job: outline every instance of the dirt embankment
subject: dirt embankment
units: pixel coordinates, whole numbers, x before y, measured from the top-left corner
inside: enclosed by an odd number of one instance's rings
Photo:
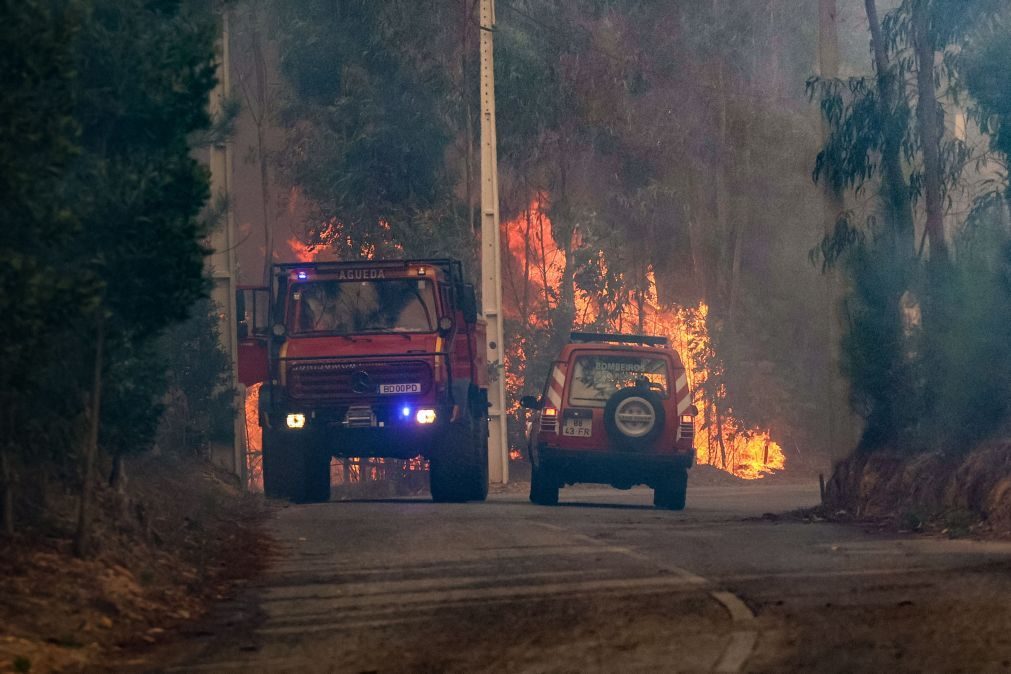
[[[124,496],[106,489],[99,492],[100,513],[95,528],[96,554],[85,560],[71,555],[72,499],[54,495],[50,516],[24,531],[0,552],[0,672],[96,671],[113,669],[127,663],[143,666],[145,649],[167,638],[178,628],[200,617],[210,605],[260,570],[267,542],[259,529],[267,511],[261,498],[243,494],[228,475],[203,462],[157,457],[138,460],[128,465],[129,482]]]
[[[826,487],[826,508],[831,511],[844,511],[856,517],[886,519],[905,529],[917,530],[925,528],[960,534],[976,531],[1011,538],[1011,440],[987,443],[961,458],[934,453],[909,456],[885,452],[854,455],[839,464]]]

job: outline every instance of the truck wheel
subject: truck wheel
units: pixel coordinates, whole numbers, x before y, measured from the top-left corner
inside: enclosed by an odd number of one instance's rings
[[[328,453],[321,451],[310,442],[302,442],[293,443],[292,456],[294,467],[293,492],[290,499],[297,503],[317,503],[330,501],[330,457]]]
[[[472,442],[476,452],[475,460],[476,466],[471,479],[472,484],[470,500],[482,502],[487,499],[489,478],[488,445],[488,425],[487,418],[483,418],[473,424],[474,434]]]
[[[487,493],[488,470],[486,442],[487,432],[484,442],[478,442],[480,423],[471,420],[466,423],[452,424],[447,431],[446,445],[438,456],[431,458],[429,471],[431,496],[435,502],[465,502],[469,500],[485,500]]]
[[[687,469],[679,468],[662,477],[654,489],[654,504],[656,508],[679,511],[684,509],[686,504],[687,478]]]
[[[543,466],[539,466],[534,464],[531,469],[531,478],[529,499],[534,504],[546,506],[553,506],[558,504],[559,498],[559,487],[557,482],[553,475]]]
[[[290,499],[294,493],[294,472],[295,468],[290,443],[285,443],[285,439],[282,434],[267,428],[262,429],[262,446],[261,463],[264,491],[264,495],[269,498],[282,499]]]

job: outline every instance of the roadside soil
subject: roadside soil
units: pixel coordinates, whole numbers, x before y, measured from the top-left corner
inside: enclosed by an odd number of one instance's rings
[[[923,533],[959,538],[1011,539],[1011,440],[999,440],[986,443],[963,456],[951,456],[940,453],[908,454],[885,451],[869,454],[855,454],[838,464],[826,487],[825,504],[815,511],[819,516],[839,522],[853,521],[874,525],[883,530]]]
[[[73,498],[66,495],[50,497],[50,518],[23,529],[13,543],[0,548],[0,672],[105,671],[144,663],[144,653],[185,625],[201,617],[214,601],[226,597],[260,571],[270,543],[260,528],[269,511],[261,497],[242,493],[233,477],[204,462],[163,456],[137,459],[127,464],[128,483],[122,495],[107,488],[99,489],[95,528],[95,554],[84,560],[72,556]]]

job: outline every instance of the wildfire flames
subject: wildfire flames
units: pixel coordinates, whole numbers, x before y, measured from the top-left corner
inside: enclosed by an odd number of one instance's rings
[[[766,429],[750,429],[734,417],[722,402],[723,392],[717,390],[717,400],[702,399],[699,393],[712,374],[703,363],[717,362],[706,326],[707,306],[661,308],[657,299],[655,279],[649,272],[649,290],[641,303],[643,315],[639,315],[639,303],[630,300],[616,306],[603,298],[576,292],[575,298],[575,327],[593,325],[604,311],[617,318],[607,329],[618,331],[635,331],[641,323],[648,334],[667,336],[685,361],[690,385],[700,412],[696,425],[697,462],[711,465],[745,479],[758,479],[785,467],[785,455]],[[542,207],[548,201],[542,194],[520,216],[502,225],[509,255],[504,262],[504,307],[507,316],[526,323],[532,334],[551,329],[549,312],[557,306],[565,256],[553,237],[552,223]],[[523,386],[528,349],[533,347],[526,339],[516,339],[507,354],[506,384],[515,399]],[[581,246],[579,230],[573,232],[572,248]]]
[[[262,384],[258,383],[246,388],[244,411],[246,442],[247,481],[250,488],[256,491],[263,491],[262,470],[262,430],[258,421],[258,411],[259,395]]]

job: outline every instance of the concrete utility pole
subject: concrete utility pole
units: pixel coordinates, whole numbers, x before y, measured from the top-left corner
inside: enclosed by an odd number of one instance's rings
[[[211,174],[211,208],[220,202],[226,208],[221,220],[210,235],[210,246],[213,251],[208,261],[213,283],[211,298],[218,307],[221,345],[229,355],[232,368],[232,380],[236,386],[236,416],[234,420],[234,442],[232,448],[212,448],[212,461],[231,471],[239,478],[242,485],[246,485],[246,454],[243,387],[238,384],[237,359],[236,280],[235,228],[233,208],[229,204],[233,161],[230,141],[218,137],[210,147],[208,161]],[[222,16],[221,51],[217,85],[211,93],[209,107],[212,116],[220,116],[223,111],[223,104],[230,90],[229,37],[228,15],[226,10]]]
[[[480,84],[481,108],[481,202],[482,234],[481,243],[482,305],[487,327],[487,355],[494,380],[489,382],[489,477],[491,482],[504,483],[508,482],[508,446],[506,428],[504,373],[504,345],[501,306],[502,302],[498,183],[497,178],[497,149],[495,115],[493,50],[493,35],[495,23],[494,0],[480,0]]]

